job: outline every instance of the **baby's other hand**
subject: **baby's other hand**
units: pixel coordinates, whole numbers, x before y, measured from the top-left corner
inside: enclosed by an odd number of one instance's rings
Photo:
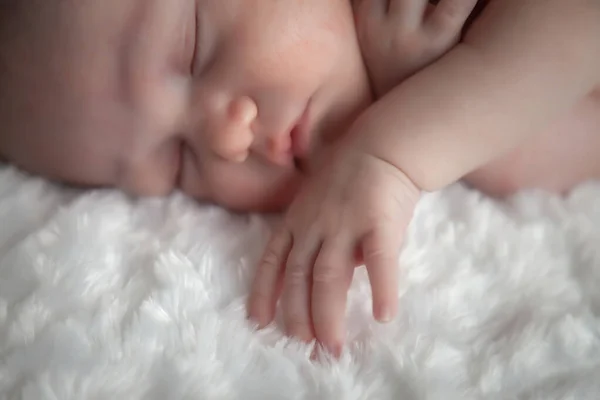
[[[290,208],[280,228],[271,239],[258,268],[249,300],[249,316],[263,327],[273,320],[277,299],[281,296],[283,318],[287,334],[307,342],[315,339],[334,354],[338,355],[344,343],[346,300],[355,267],[363,261],[367,269],[373,296],[373,315],[381,322],[390,321],[396,314],[398,295],[398,259],[404,233],[411,219],[420,191],[400,170],[375,156],[364,152],[356,146],[347,146],[308,182]]]
[[[377,96],[381,97],[404,80],[439,59],[459,41],[462,29],[478,1],[474,0],[439,0],[435,6],[427,0],[355,0],[354,4],[358,35],[361,48]]]

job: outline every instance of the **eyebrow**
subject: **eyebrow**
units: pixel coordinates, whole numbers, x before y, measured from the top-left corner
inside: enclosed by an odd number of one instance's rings
[[[191,29],[191,39],[193,40],[192,59],[191,65],[190,67],[192,75],[194,75],[198,62],[198,47],[200,31],[199,25],[200,23],[199,12],[199,8],[196,0],[192,0],[193,5],[192,9],[193,15],[193,29]],[[188,40],[187,29],[186,30],[186,41]]]

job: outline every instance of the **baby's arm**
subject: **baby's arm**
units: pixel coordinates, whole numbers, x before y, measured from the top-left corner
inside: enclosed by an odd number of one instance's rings
[[[461,43],[456,46],[444,57],[398,86],[366,112],[361,119],[362,128],[354,131],[369,134],[355,135],[360,147],[395,166],[406,174],[423,190],[435,190],[455,181],[514,147],[528,135],[539,132],[557,116],[568,111],[600,83],[600,2],[587,0],[504,0],[491,3]]]
[[[273,319],[276,301],[281,293],[283,318],[287,333],[304,340],[317,339],[336,354],[344,341],[344,311],[357,253],[366,266],[372,288],[374,316],[382,322],[394,317],[398,303],[398,249],[420,193],[441,188],[500,155],[571,107],[600,81],[600,3],[594,0],[499,0],[490,4],[464,40],[445,56],[405,81],[361,115],[321,169],[309,179],[288,211],[279,229],[273,236],[258,267],[249,302],[250,315],[263,327]]]

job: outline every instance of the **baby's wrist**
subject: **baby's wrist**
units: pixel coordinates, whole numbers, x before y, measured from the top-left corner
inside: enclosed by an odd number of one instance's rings
[[[377,110],[370,109],[356,121],[354,126],[345,138],[343,146],[350,153],[359,153],[364,156],[372,157],[386,163],[406,178],[408,186],[413,186],[419,192],[432,192],[443,188],[462,178],[456,173],[455,168],[441,168],[440,164],[430,157],[422,146],[415,147],[416,142],[411,135],[415,132],[406,131],[392,124],[388,124]]]
[[[364,134],[364,130],[353,129],[353,131],[344,138],[339,149],[339,156],[347,162],[352,164],[361,162],[366,159],[380,163],[385,165],[401,184],[418,197],[423,190],[415,180],[393,159],[388,157],[385,151],[380,151],[381,148],[385,147],[383,143],[379,143],[380,139],[375,135]]]

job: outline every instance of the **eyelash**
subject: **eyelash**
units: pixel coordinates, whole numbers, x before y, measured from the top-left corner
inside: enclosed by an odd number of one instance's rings
[[[183,174],[183,170],[185,165],[185,161],[184,157],[186,156],[185,151],[186,151],[184,142],[180,140],[177,144],[177,155],[178,165],[176,166],[177,172],[175,178],[175,187],[181,187]]]
[[[197,12],[194,12],[194,16],[193,37],[193,43],[192,56],[190,64],[190,74],[193,76],[196,69],[198,45],[199,22]]]

